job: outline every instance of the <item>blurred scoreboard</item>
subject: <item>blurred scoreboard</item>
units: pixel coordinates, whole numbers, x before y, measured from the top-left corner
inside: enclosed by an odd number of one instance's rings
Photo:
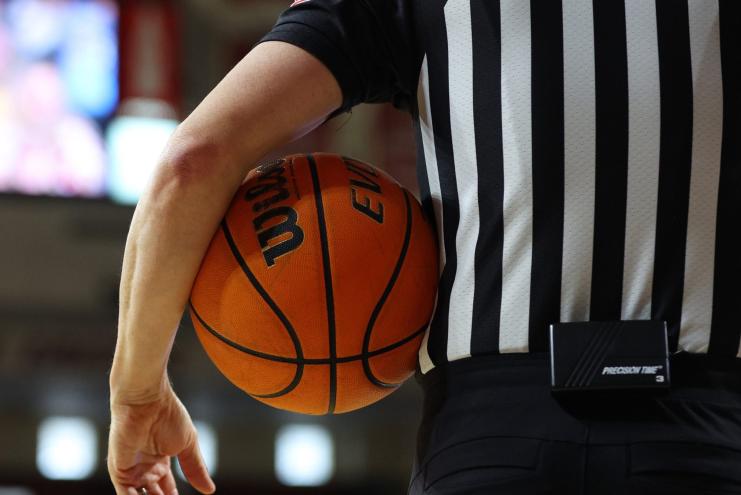
[[[55,1],[31,0],[0,0],[0,136],[0,191],[47,195],[96,197],[105,195],[106,157],[102,128],[114,111],[118,100],[117,5],[111,0],[79,0]]]

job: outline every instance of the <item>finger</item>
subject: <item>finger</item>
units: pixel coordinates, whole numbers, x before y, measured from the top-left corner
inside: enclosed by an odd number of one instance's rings
[[[155,484],[149,484],[151,485],[147,485],[147,491],[149,495],[165,495],[159,485]]]
[[[126,487],[119,485],[121,484],[114,483],[114,487],[116,494],[117,495],[138,495],[136,489],[132,487]]]
[[[112,477],[111,476],[111,481],[113,485],[114,489],[116,495],[136,495],[135,491],[131,492],[129,488],[123,486]]]
[[[165,494],[166,495],[177,495],[177,486],[174,478],[172,472],[168,472],[166,476],[161,479],[159,484]]]
[[[206,494],[212,494],[215,490],[215,484],[209,475],[198,446],[197,440],[194,434],[193,439],[188,446],[178,457],[181,468],[186,478],[193,487],[200,492]]]
[[[116,481],[112,480],[112,481],[116,495],[138,495],[136,489],[130,486],[123,485],[120,481]]]

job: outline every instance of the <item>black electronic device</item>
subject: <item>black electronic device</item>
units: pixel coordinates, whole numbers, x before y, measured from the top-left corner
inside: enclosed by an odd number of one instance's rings
[[[557,323],[550,325],[550,349],[551,385],[554,392],[590,390],[639,389],[664,389],[670,386],[669,358],[666,321],[630,320],[626,321],[608,321]]]

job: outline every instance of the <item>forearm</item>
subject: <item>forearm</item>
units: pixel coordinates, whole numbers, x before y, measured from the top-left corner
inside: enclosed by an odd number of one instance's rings
[[[224,213],[247,172],[265,153],[306,133],[324,120],[341,102],[341,92],[334,78],[321,63],[300,49],[280,42],[270,42],[258,46],[229,74],[180,127],[170,142],[154,177],[136,209],[128,237],[124,258],[120,291],[118,339],[110,379],[112,401],[123,399],[127,402],[144,402],[157,396],[166,382],[166,364],[175,334],[201,261]],[[296,91],[296,81],[302,81],[301,91]]]
[[[241,179],[236,170],[225,169],[222,174],[202,174],[197,180],[184,170],[209,165],[194,163],[179,163],[176,158],[175,163],[164,163],[160,166],[152,183],[136,210],[128,237],[123,264],[120,294],[118,340],[111,377],[112,394],[126,393],[126,400],[144,400],[157,394],[164,380],[167,358],[194,279],[209,242]],[[188,157],[184,160],[200,160]]]

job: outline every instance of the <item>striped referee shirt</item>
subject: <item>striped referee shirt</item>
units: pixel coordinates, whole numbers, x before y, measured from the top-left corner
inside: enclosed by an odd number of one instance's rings
[[[420,351],[420,369],[425,372],[442,363],[482,354],[545,352],[548,324],[560,321],[651,319],[667,321],[672,350],[741,357],[741,287],[741,215],[741,1],[732,0],[302,0],[287,10],[264,40],[283,40],[304,48],[326,64],[343,89],[343,112],[361,102],[389,102],[411,113],[416,129],[421,201],[437,221],[441,261],[440,285],[433,319]]]

